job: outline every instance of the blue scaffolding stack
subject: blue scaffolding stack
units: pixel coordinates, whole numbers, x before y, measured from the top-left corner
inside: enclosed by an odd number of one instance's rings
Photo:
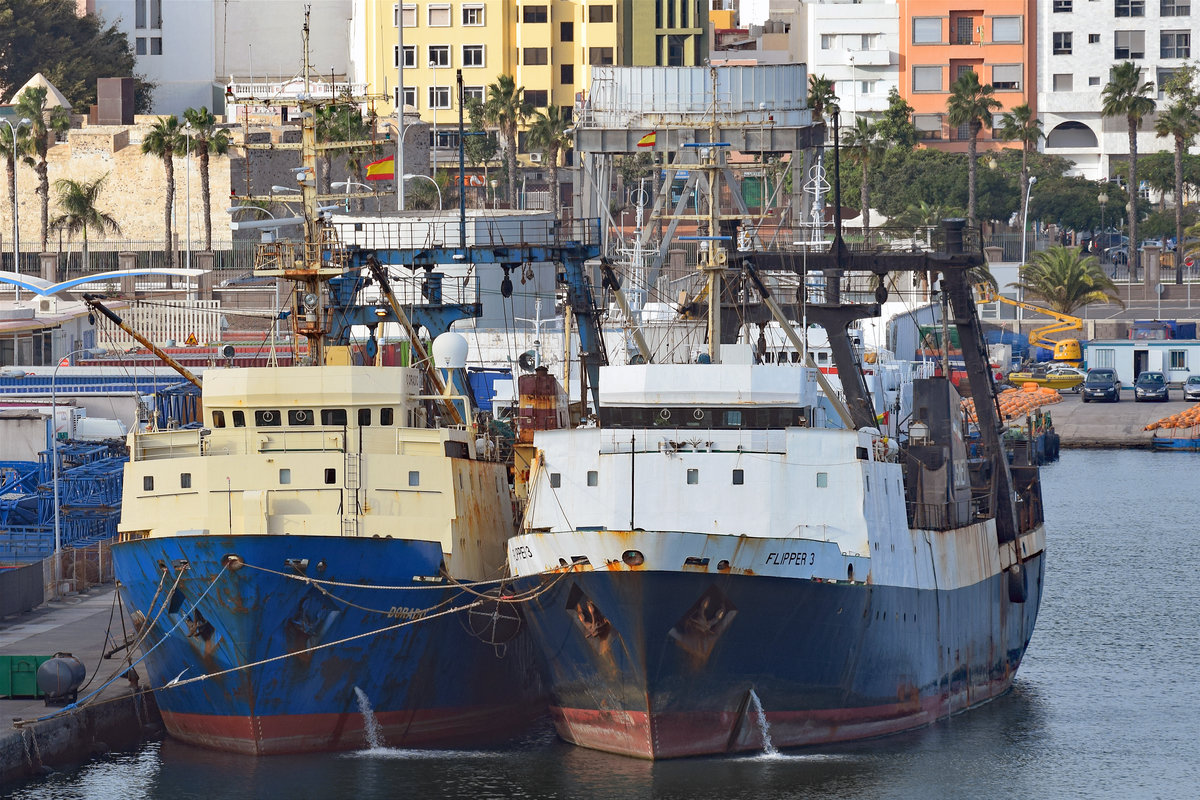
[[[57,447],[59,482],[59,527],[62,547],[80,547],[115,537],[120,516],[123,468],[128,458],[123,442],[86,443],[66,441]],[[39,462],[0,462],[0,562],[22,562],[43,559],[54,551],[54,517],[53,450],[39,452]]]

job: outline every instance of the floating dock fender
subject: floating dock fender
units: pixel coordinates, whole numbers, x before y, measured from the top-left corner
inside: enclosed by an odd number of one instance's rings
[[[1010,566],[1006,571],[1007,575],[1008,593],[1010,602],[1015,603],[1026,603],[1027,595],[1026,572],[1022,564],[1017,563]]]

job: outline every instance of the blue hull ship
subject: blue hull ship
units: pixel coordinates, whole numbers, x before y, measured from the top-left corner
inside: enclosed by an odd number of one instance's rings
[[[205,747],[257,755],[360,748],[367,740],[356,688],[370,701],[384,742],[395,747],[433,747],[493,743],[515,734],[545,712],[544,695],[527,635],[503,645],[490,642],[489,605],[476,605],[478,596],[439,578],[442,550],[438,543],[368,538],[350,543],[339,536],[211,535],[127,541],[114,547],[114,563],[125,607],[139,609],[136,620],[145,632],[143,664],[152,685],[162,687],[155,695],[166,726],[174,738]]]

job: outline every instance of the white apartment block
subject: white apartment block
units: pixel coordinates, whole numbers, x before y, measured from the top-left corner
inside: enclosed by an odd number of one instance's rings
[[[304,11],[310,6],[310,61],[316,74],[346,76],[349,64],[351,0],[86,0],[86,8],[126,34],[136,56],[135,72],[156,83],[152,113],[181,115],[187,108],[205,106],[220,116],[224,109],[224,87],[233,79],[244,82],[283,82],[302,73]]]
[[[898,88],[899,40],[898,4],[885,0],[836,0],[832,2],[806,2],[798,4],[799,25],[798,60],[807,63],[810,75],[825,77],[835,82],[835,91],[839,99],[843,126],[852,125],[857,114],[875,115],[887,110],[890,89]]]
[[[1130,59],[1141,67],[1143,79],[1155,83],[1159,104],[1167,101],[1160,87],[1164,79],[1192,58],[1193,18],[1190,0],[1043,0],[1038,3],[1038,110],[1047,137],[1043,145],[1045,153],[1062,156],[1076,163],[1074,173],[1101,181],[1112,174],[1114,162],[1128,160],[1128,128],[1124,118],[1101,118],[1102,93],[1113,65]],[[1153,117],[1145,121],[1138,136],[1138,154],[1174,149],[1172,140],[1155,136]]]

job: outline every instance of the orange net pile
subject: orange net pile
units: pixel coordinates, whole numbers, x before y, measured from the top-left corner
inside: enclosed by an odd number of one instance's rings
[[[1006,390],[997,395],[1002,419],[1006,421],[1025,416],[1041,406],[1062,402],[1062,397],[1057,390],[1039,386],[1035,383],[1027,382],[1020,387]],[[970,398],[962,400],[962,407],[970,423],[977,423],[974,401]]]
[[[1160,429],[1174,429],[1189,428],[1200,424],[1200,405],[1194,405],[1179,413],[1168,416],[1146,426],[1143,430],[1150,431]],[[1175,437],[1179,438],[1189,438],[1187,437]]]

